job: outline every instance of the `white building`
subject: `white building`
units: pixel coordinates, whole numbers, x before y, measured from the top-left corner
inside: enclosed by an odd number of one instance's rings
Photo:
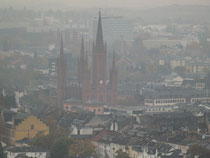
[[[15,148],[8,150],[5,151],[6,155],[7,153],[7,158],[25,157],[34,158],[49,158],[49,153],[46,151],[41,150],[33,148],[27,147],[15,147]]]
[[[147,106],[145,112],[150,113],[154,113],[169,112],[174,112],[178,110],[178,106]]]
[[[176,73],[172,73],[166,76],[164,76],[165,79],[163,83],[166,87],[181,87],[181,86],[183,82],[183,78]]]
[[[104,158],[108,157],[111,158],[115,158],[116,154],[116,150],[117,151],[121,149],[124,153],[125,152],[130,156],[128,157],[135,158],[160,158],[163,156],[169,156],[178,151],[178,150],[171,148],[167,149],[167,147],[165,151],[162,151],[160,152],[156,149],[152,149],[148,146],[144,145],[145,146],[135,146],[135,147],[131,145],[126,145],[114,143],[92,142],[97,146],[97,147],[99,155],[100,158]],[[183,153],[178,153],[181,155],[183,155]],[[164,148],[164,145],[162,145],[162,148]],[[160,144],[159,146],[161,146]],[[177,156],[176,154],[175,156]]]

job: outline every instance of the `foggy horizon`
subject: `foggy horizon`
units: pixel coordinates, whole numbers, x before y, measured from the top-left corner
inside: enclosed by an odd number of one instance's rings
[[[38,0],[34,1],[28,0],[17,0],[19,1],[13,0],[0,0],[1,5],[0,7],[2,8],[7,7],[20,8],[27,7],[25,8],[36,9],[68,9],[73,8],[71,9],[82,8],[123,8],[130,9],[128,8],[143,9],[154,8],[163,6],[174,5],[201,5],[203,6],[210,5],[210,1],[208,0]]]

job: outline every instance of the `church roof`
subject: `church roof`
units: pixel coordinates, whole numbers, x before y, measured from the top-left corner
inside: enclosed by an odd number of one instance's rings
[[[66,103],[81,103],[81,100],[79,100],[75,98],[70,98],[68,99],[67,99],[63,102]]]

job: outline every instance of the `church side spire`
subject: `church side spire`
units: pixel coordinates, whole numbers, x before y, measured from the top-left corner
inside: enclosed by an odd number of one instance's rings
[[[88,66],[88,52],[86,50],[86,54],[84,55],[86,55],[85,59],[87,68]]]
[[[61,38],[60,49],[60,56],[61,58],[64,54],[63,45],[63,38],[61,34]]]
[[[80,56],[80,62],[84,62],[85,56],[84,42],[84,38],[82,37],[81,49]]]
[[[80,86],[85,78],[85,74],[86,60],[85,62],[86,58],[85,53],[84,43],[84,39],[82,35],[81,50],[80,50],[79,65],[79,70],[78,75]]]
[[[112,87],[113,88],[115,89],[117,85],[117,71],[115,57],[115,52],[113,52],[113,56],[112,65],[110,72],[110,79]]]
[[[116,67],[115,58],[115,52],[114,50],[113,54],[112,67],[112,71],[116,71]]]

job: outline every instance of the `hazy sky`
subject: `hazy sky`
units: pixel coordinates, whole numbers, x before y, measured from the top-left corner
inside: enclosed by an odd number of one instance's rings
[[[11,6],[15,8],[16,7],[20,8],[25,6],[26,7],[30,8],[34,7],[37,8],[41,7],[42,9],[45,8],[61,8],[80,7],[98,7],[102,8],[111,7],[126,7],[147,8],[161,6],[166,5],[177,4],[181,5],[182,4],[187,5],[185,4],[198,5],[210,5],[210,0],[0,0],[0,7],[7,7]]]

